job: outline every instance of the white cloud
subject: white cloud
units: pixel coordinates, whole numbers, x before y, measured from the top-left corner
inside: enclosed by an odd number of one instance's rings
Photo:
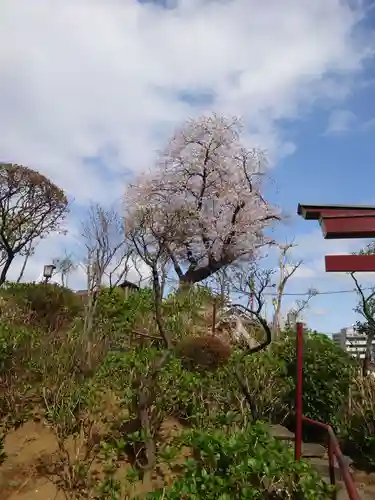
[[[343,133],[348,131],[355,125],[357,118],[355,114],[352,111],[344,109],[337,109],[332,111],[329,117],[327,128],[325,134],[336,134]]]
[[[319,316],[325,316],[329,314],[329,310],[324,308],[318,307],[310,307],[308,313],[309,311],[310,315]]]
[[[176,124],[186,117],[204,110],[205,104],[192,106],[178,98],[182,93],[207,92],[214,97],[214,107],[225,112],[244,115],[249,127],[249,138],[269,149],[272,155],[277,149],[293,152],[294,144],[285,145],[276,121],[296,117],[319,99],[333,99],[348,92],[349,77],[360,68],[368,50],[365,36],[355,36],[359,14],[339,0],[290,0],[286,2],[251,0],[204,1],[180,0],[175,8],[167,11],[151,3],[141,4],[134,0],[56,0],[52,2],[45,0],[3,0],[0,24],[0,106],[2,113],[0,136],[0,156],[5,160],[28,164],[47,174],[82,202],[90,198],[108,200],[108,194],[119,195],[123,188],[125,170],[148,166],[152,161],[155,149]],[[85,157],[103,157],[100,165],[84,162]]]
[[[307,265],[303,264],[301,264],[293,274],[290,279],[296,279],[311,278],[316,276],[316,270],[313,268]],[[294,267],[293,265],[287,265],[286,268],[288,272],[292,271]]]
[[[1,5],[0,30],[0,160],[27,164],[49,176],[82,205],[91,199],[107,203],[121,196],[128,172],[147,167],[153,162],[154,152],[178,123],[188,117],[213,108],[224,113],[242,115],[248,127],[247,138],[251,144],[267,148],[272,160],[294,152],[296,145],[283,135],[280,120],[297,119],[319,101],[336,104],[347,95],[365,60],[372,52],[372,40],[359,24],[362,14],[360,9],[353,10],[342,0],[294,0],[262,2],[258,0],[176,0],[174,8],[166,10],[152,3],[140,3],[135,0],[3,0]],[[66,243],[55,244],[48,239],[32,261],[33,274]],[[208,100],[189,101],[185,96],[208,95]]]
[[[356,251],[365,246],[368,241],[355,239],[335,239],[337,240],[324,239],[320,228],[311,230],[311,232],[302,234],[297,237],[295,242],[296,246],[293,252],[296,258],[311,262],[312,260],[316,260],[318,257],[323,259],[323,266],[324,264],[324,255],[345,254],[349,254]]]

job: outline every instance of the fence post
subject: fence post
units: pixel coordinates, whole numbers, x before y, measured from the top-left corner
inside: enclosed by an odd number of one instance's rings
[[[302,421],[303,417],[302,410],[303,377],[303,332],[304,326],[302,322],[297,322],[296,327],[296,390],[295,413],[295,460],[300,460],[302,449]]]

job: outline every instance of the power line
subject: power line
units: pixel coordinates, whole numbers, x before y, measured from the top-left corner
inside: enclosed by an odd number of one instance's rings
[[[358,291],[355,289],[348,289],[346,290],[337,290],[321,291],[323,292],[316,291],[316,293],[314,293],[314,296],[321,295],[329,295],[340,294],[351,293],[355,293]],[[311,292],[298,292],[294,293],[283,293],[283,296],[307,296],[311,295]],[[276,293],[267,292],[262,295],[268,296],[272,296],[276,297],[279,295]],[[167,277],[167,281],[175,283],[178,283],[178,279],[171,278]],[[364,291],[374,290],[374,287],[365,287],[361,290]]]
[[[314,296],[319,295],[330,295],[337,294],[352,293],[356,293],[357,291],[356,289],[353,289],[349,290],[337,290],[318,292],[314,293]],[[304,292],[302,293],[283,293],[283,296],[307,296],[312,294],[308,292]],[[272,296],[277,296],[277,294],[275,293],[266,293],[263,295]],[[373,290],[373,288],[371,287],[365,287],[367,288],[362,288],[363,291],[369,290]]]

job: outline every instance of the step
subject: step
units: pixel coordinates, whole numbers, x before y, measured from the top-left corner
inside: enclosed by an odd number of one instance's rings
[[[329,478],[329,462],[327,458],[312,457],[307,459],[309,463],[313,466],[313,468],[323,476]],[[335,475],[336,481],[340,481],[343,479],[342,475],[341,470],[336,460],[335,459],[334,464]],[[343,458],[347,461],[348,466],[350,467],[351,460],[348,456]]]
[[[357,486],[357,490],[359,495],[360,500],[374,500],[375,496],[375,489],[371,489],[371,487],[366,488],[362,489]],[[344,483],[340,481],[337,485],[338,489],[336,500],[350,500],[350,498],[346,490],[345,484]]]
[[[325,458],[327,453],[325,448],[321,445],[316,443],[304,443],[303,441],[302,446],[302,457],[305,458],[310,458],[314,457],[321,458]]]
[[[289,441],[294,441],[295,437],[294,433],[290,431],[285,427],[279,424],[275,424],[277,425],[271,425],[270,428],[270,433],[275,439]]]
[[[290,445],[293,445],[295,440],[295,434],[289,430],[285,427],[281,425],[271,425],[270,428],[270,432],[272,436],[276,439],[289,442]],[[319,457],[323,458],[326,454],[326,450],[322,445],[315,443],[302,443],[302,454],[304,458],[311,457]]]

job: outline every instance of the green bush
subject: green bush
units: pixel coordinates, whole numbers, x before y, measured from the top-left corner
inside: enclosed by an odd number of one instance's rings
[[[96,312],[96,319],[113,332],[130,333],[134,328],[138,322],[148,316],[152,315],[153,309],[153,295],[152,290],[148,288],[139,290],[126,295],[121,288],[115,288],[113,289],[103,289],[100,293],[98,300]]]
[[[73,291],[55,284],[35,283],[8,283],[1,290],[1,310],[2,318],[16,324],[27,325],[42,328],[48,331],[53,331],[62,330],[68,328],[82,311],[83,307],[81,300]]]
[[[350,403],[347,407],[347,411],[345,417],[345,425],[343,426],[341,438],[344,452],[350,455],[360,467],[371,470],[375,470],[375,381],[372,376],[364,377],[359,375],[352,381],[351,388]]]
[[[1,376],[11,371],[19,364],[23,363],[33,347],[38,340],[37,332],[27,327],[21,327],[0,322],[0,376]]]
[[[240,366],[246,380],[250,392],[255,400],[259,417],[265,420],[274,421],[276,415],[283,417],[288,410],[284,405],[284,396],[289,390],[283,371],[279,366],[279,361],[267,352],[241,358],[241,353],[236,351],[226,364],[219,364],[216,369],[202,369],[191,371],[184,367],[185,362],[178,352],[171,356],[169,362],[160,372],[158,378],[158,391],[156,397],[156,405],[165,418],[173,416],[191,425],[205,427],[231,421],[239,424],[251,419],[248,406],[241,391],[235,373],[236,366]],[[110,386],[122,399],[124,406],[131,407],[133,392],[133,383],[141,374],[146,376],[155,360],[161,355],[156,348],[137,347],[126,352],[109,353],[96,374],[94,384],[98,391],[111,381]]]
[[[24,421],[31,406],[27,400],[27,394],[31,392],[30,382],[32,379],[32,363],[31,361],[32,353],[40,343],[39,332],[29,327],[13,325],[0,322],[0,386],[1,390],[0,407],[0,426],[4,429],[10,428],[14,425],[18,425]],[[1,445],[0,447],[0,459],[1,457]]]
[[[180,359],[172,355],[169,361],[159,374],[157,380],[158,388],[154,405],[162,419],[170,417],[175,417],[191,425],[206,426],[213,425],[218,419],[222,419],[228,414],[233,413],[233,409],[240,409],[238,386],[232,377],[228,382],[228,375],[223,366],[215,372],[211,371],[192,372],[185,369]],[[93,382],[93,386],[96,393],[100,394],[102,388],[111,380],[111,389],[122,399],[122,406],[128,408],[130,419],[133,411],[134,395],[134,383],[140,375],[145,376],[149,373],[154,362],[160,356],[160,352],[154,348],[145,348],[139,347],[125,352],[110,353],[96,374]]]
[[[179,290],[170,294],[163,302],[163,314],[165,327],[172,337],[177,340],[182,340],[189,336],[199,333],[204,334],[211,330],[213,302],[214,299],[211,291],[205,287],[193,287],[187,291]]]
[[[154,302],[152,289],[148,288],[133,292],[127,296],[119,287],[112,289],[103,289],[99,296],[96,312],[96,321],[101,323],[110,333],[130,334],[136,328],[145,329],[145,333],[158,336],[158,330],[154,318]],[[194,288],[186,292],[177,291],[170,294],[163,302],[162,307],[163,321],[166,330],[174,340],[181,340],[198,332],[207,333],[207,325],[211,322],[206,320],[205,315],[212,312],[212,305],[213,297],[207,288]]]
[[[295,400],[291,401],[291,394],[293,394],[293,378],[288,375],[288,361],[276,355],[272,349],[268,349],[252,355],[242,357],[240,352],[237,351],[232,358],[228,369],[233,373],[235,365],[239,366],[247,383],[249,391],[253,398],[258,417],[259,418],[270,423],[280,423],[290,411]]]
[[[318,421],[332,425],[337,433],[340,429],[342,414],[348,403],[350,384],[355,372],[355,361],[338,346],[333,343],[326,335],[306,332],[304,338],[303,391],[303,412],[305,416]],[[296,379],[296,336],[291,333],[284,338],[274,344],[271,349],[272,353],[285,367],[285,375],[289,388],[284,400],[286,406],[294,409],[295,401]]]
[[[187,499],[256,500],[277,499],[322,500],[331,498],[331,490],[311,467],[304,462],[295,462],[292,450],[269,435],[267,428],[264,424],[257,423],[238,430],[196,430],[188,432],[181,444],[191,447],[193,457],[184,463],[182,476],[175,481],[171,487],[149,494],[148,499],[160,499],[179,500]]]

